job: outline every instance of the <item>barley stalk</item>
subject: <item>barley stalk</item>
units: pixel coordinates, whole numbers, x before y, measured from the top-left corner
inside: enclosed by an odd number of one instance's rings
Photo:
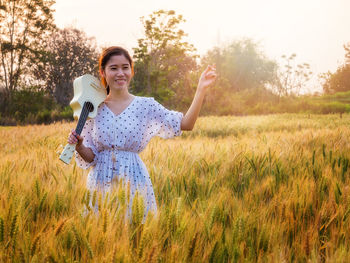
[[[56,237],[58,234],[59,236],[59,234],[62,230],[64,226],[68,219],[63,219],[57,226],[54,232]]]
[[[33,256],[34,255],[37,248],[40,237],[40,235],[37,235],[34,239],[32,243],[30,251],[31,251],[31,255]]]
[[[106,233],[108,225],[108,212],[105,208],[103,212],[103,233]]]
[[[5,231],[4,226],[4,221],[2,217],[0,217],[0,242],[3,242],[4,240],[4,229]]]

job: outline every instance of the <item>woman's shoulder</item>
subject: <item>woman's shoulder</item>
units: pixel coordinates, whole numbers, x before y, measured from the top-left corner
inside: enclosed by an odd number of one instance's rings
[[[133,95],[136,97],[134,98],[140,101],[152,101],[155,99],[152,97],[139,96]]]
[[[98,105],[97,113],[99,114],[101,111],[105,111],[106,104],[104,101]]]
[[[135,96],[135,98],[136,102],[142,105],[147,106],[152,106],[156,103],[157,103],[155,99],[152,97],[139,96]]]
[[[103,100],[103,102],[99,104],[97,109],[97,113],[94,119],[97,119],[102,117],[100,116],[104,116],[108,113],[108,109],[105,102]]]

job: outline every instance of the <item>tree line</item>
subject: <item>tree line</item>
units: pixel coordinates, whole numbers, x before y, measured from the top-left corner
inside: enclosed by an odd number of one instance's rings
[[[294,54],[281,56],[285,65],[281,65],[265,56],[258,44],[251,39],[239,39],[218,47],[214,47],[200,58],[194,46],[186,41],[187,34],[180,28],[185,21],[184,17],[174,11],[158,10],[140,19],[144,29],[144,36],[138,40],[138,45],[132,49],[135,68],[135,75],[131,84],[131,90],[135,95],[151,96],[167,106],[179,110],[183,110],[188,107],[195,91],[199,73],[208,64],[216,64],[219,77],[209,96],[203,110],[203,114],[252,114],[293,111],[303,106],[307,110],[314,109],[306,101],[302,103],[297,99],[313,74],[308,63],[296,64]],[[88,37],[84,31],[71,27],[60,29],[54,23],[52,6],[56,2],[52,0],[8,0],[0,2],[0,124],[38,123],[73,118],[69,103],[73,95],[73,79],[87,73],[98,76],[98,57],[102,49],[93,37]],[[344,46],[346,53],[345,63],[336,72],[323,74],[323,89],[326,95],[350,90],[350,43]]]

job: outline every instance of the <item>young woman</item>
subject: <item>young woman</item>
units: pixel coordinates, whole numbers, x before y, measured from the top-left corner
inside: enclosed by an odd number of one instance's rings
[[[193,101],[186,114],[168,110],[161,105],[152,98],[135,96],[129,93],[128,87],[133,74],[133,62],[128,52],[120,47],[112,46],[103,51],[99,61],[99,68],[102,84],[107,88],[107,99],[99,106],[97,116],[87,121],[80,136],[73,130],[69,136],[68,143],[76,145],[76,161],[78,166],[85,169],[93,167],[89,173],[87,181],[87,186],[91,191],[98,190],[104,193],[110,190],[112,182],[117,179],[130,184],[130,203],[136,191],[142,195],[145,202],[145,217],[149,211],[156,212],[157,207],[151,180],[144,164],[138,155],[146,146],[152,137],[157,136],[164,138],[169,138],[180,135],[182,130],[192,130],[198,116],[207,89],[216,79],[215,66],[210,66],[201,74]]]

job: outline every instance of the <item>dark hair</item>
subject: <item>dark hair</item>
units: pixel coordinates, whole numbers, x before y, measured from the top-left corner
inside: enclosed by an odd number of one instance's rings
[[[102,53],[99,59],[99,71],[101,79],[103,86],[107,89],[107,93],[108,95],[110,90],[105,78],[103,77],[102,73],[105,69],[105,67],[110,58],[115,55],[122,55],[127,59],[129,63],[131,68],[132,74],[134,74],[134,68],[132,59],[127,50],[121,47],[117,46],[113,46],[106,48]]]

